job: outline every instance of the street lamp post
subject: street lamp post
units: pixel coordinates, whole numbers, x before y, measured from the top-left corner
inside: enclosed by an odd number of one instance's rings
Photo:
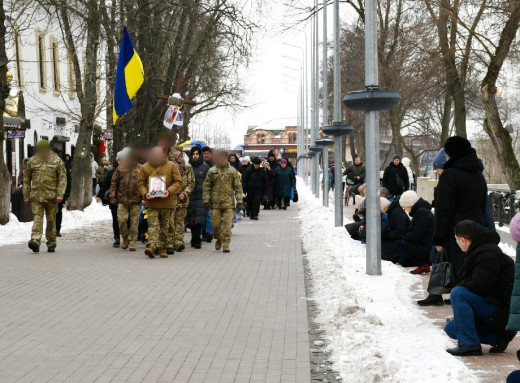
[[[323,78],[323,100],[322,123],[322,127],[328,126],[328,82],[327,59],[327,4],[328,0],[323,0],[323,40],[322,44],[323,52],[322,62]],[[324,146],[322,156],[323,178],[323,206],[328,207],[329,205],[329,187],[330,189],[328,173],[328,146]]]

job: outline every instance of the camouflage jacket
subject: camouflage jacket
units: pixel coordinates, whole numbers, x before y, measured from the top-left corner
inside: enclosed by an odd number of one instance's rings
[[[55,200],[59,197],[63,198],[67,185],[67,177],[65,165],[59,156],[52,154],[46,161],[35,155],[29,160],[25,168],[24,172],[23,193],[25,198],[29,198],[35,202],[49,202]]]
[[[189,198],[195,186],[195,181],[194,172],[192,166],[188,164],[185,165],[185,170],[183,175],[181,175],[182,181],[182,186],[178,194],[178,195],[183,194],[185,198],[182,202],[179,198],[177,202],[177,207],[182,207],[187,208],[189,204]]]
[[[141,165],[139,164],[132,169],[127,169],[121,166],[118,167],[114,173],[112,178],[110,190],[110,199],[116,199],[118,203],[127,205],[130,204],[138,204],[141,202],[142,198],[139,191],[138,185],[138,181]]]
[[[157,166],[148,162],[141,167],[138,180],[139,191],[145,202],[146,207],[160,209],[175,209],[177,200],[178,199],[177,194],[181,188],[182,184],[182,180],[176,164],[166,159],[165,156],[163,163]],[[170,195],[166,198],[158,198],[146,199],[146,195],[149,191],[149,177],[160,177],[165,179],[166,185],[165,185]]]
[[[242,203],[243,199],[242,185],[237,171],[229,165],[223,167],[217,166],[212,167],[208,172],[204,181],[203,194],[203,200],[205,204],[210,203],[213,208],[235,208],[235,197],[238,203]]]

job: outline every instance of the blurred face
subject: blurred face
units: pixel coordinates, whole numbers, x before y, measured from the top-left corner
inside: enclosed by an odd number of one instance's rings
[[[228,160],[226,156],[222,155],[218,155],[216,158],[217,163],[221,166],[224,166],[228,164]]]
[[[49,149],[38,149],[38,154],[41,159],[46,160],[50,157],[51,153],[51,150]]]
[[[156,164],[162,164],[164,160],[164,153],[162,148],[160,147],[155,147],[150,151],[149,158],[151,163]]]
[[[200,155],[198,151],[194,151],[192,155],[192,158],[195,162],[199,160],[200,156]]]
[[[245,166],[249,165],[248,164],[246,160],[244,160],[243,162],[242,160],[242,165]]]
[[[102,164],[106,166],[108,163],[106,159],[103,159],[102,162]]]
[[[356,157],[354,162],[355,162],[356,165],[359,165],[361,161],[359,157]]]
[[[159,179],[157,179],[153,181],[153,187],[154,191],[159,192],[157,191],[161,191],[162,185],[162,181]]]
[[[284,161],[282,164],[281,162],[281,167],[284,168],[288,167],[287,166],[287,165]]]
[[[207,161],[208,161],[212,160],[213,156],[213,154],[209,151],[205,151],[203,154],[204,160]]]
[[[395,166],[399,165],[400,161],[401,160],[397,158],[393,160],[394,165],[397,165]]]
[[[236,157],[234,156],[230,156],[229,161],[231,164],[237,163],[236,162]]]
[[[471,244],[471,241],[468,239],[461,237],[455,236],[457,244],[463,252],[467,252]]]
[[[260,168],[260,164],[255,163],[254,166],[255,169],[259,169]]]
[[[273,162],[275,159],[275,157],[273,156],[269,156],[268,159],[269,161]]]

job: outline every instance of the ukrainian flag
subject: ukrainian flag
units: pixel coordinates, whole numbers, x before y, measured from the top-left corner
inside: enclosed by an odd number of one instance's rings
[[[115,87],[113,105],[113,123],[115,124],[118,118],[133,108],[131,100],[144,82],[144,72],[141,60],[135,49],[126,27],[125,27],[120,49],[119,57],[116,72]]]

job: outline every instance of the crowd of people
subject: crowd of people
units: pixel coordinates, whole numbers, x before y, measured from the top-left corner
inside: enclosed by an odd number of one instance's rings
[[[448,263],[453,277],[451,285],[445,286],[450,295],[449,300],[437,293],[432,293],[417,302],[421,306],[437,306],[452,304],[453,318],[445,327],[446,334],[458,342],[457,346],[446,351],[457,356],[482,355],[482,344],[489,344],[491,353],[503,353],[520,328],[520,305],[519,301],[520,285],[516,286],[513,296],[514,261],[499,248],[500,236],[495,230],[482,163],[468,140],[455,136],[449,138],[432,161],[438,175],[438,184],[434,191],[434,199],[431,205],[410,188],[409,173],[397,154],[384,172],[380,194],[382,259],[406,267],[412,267],[411,274],[423,274],[435,271],[435,264]],[[366,184],[362,183],[364,173],[360,159],[356,158],[354,163],[346,172],[351,175],[356,187],[354,222],[346,225],[347,230],[354,240],[366,241],[365,196]],[[517,214],[511,225],[512,236],[516,241],[520,240],[520,218]]]
[[[241,158],[224,150],[214,150],[208,147],[193,146],[186,150],[180,147],[165,145],[160,142],[156,148],[125,148],[117,154],[113,166],[104,157],[99,165],[91,154],[92,190],[98,202],[108,206],[111,212],[114,238],[113,247],[136,252],[139,239],[146,243],[145,254],[151,258],[159,257],[165,258],[177,251],[184,251],[186,247],[184,242],[185,232],[189,229],[191,236],[190,244],[193,249],[201,249],[203,242],[211,243],[215,239],[215,249],[229,253],[233,225],[245,216],[258,221],[262,204],[265,210],[275,209],[286,210],[296,194],[296,177],[291,163],[285,158],[277,159],[273,151],[269,152],[267,158]],[[70,155],[68,164],[59,156],[59,152],[47,140],[41,140],[37,145],[37,153],[26,162],[22,184],[25,202],[32,204],[34,220],[29,248],[36,252],[40,252],[44,216],[47,220],[46,240],[48,252],[55,252],[61,219],[61,210],[70,192],[71,180]]]

